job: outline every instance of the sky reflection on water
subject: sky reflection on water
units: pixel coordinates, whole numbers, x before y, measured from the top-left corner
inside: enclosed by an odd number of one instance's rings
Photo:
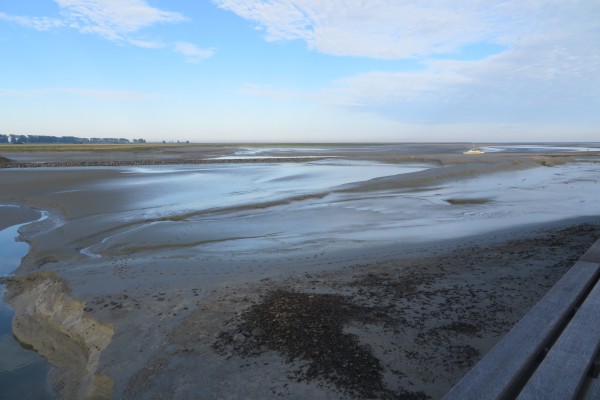
[[[396,185],[380,191],[339,192],[335,188],[346,183],[364,181],[377,177],[420,171],[428,167],[422,165],[402,166],[336,159],[306,164],[241,165],[197,167],[173,170],[170,174],[151,168],[131,174],[125,179],[109,182],[123,190],[135,190],[137,195],[129,201],[130,210],[120,215],[123,220],[134,221],[146,220],[104,236],[100,241],[84,250],[85,254],[128,254],[134,252],[151,252],[157,249],[189,249],[214,254],[239,252],[261,254],[270,251],[319,251],[337,246],[371,246],[375,244],[417,242],[462,237],[530,223],[539,223],[580,216],[600,214],[600,207],[596,199],[599,191],[597,163],[580,163],[488,174],[478,177],[465,177],[430,186]]]
[[[56,398],[48,388],[46,377],[51,367],[45,359],[35,352],[23,348],[14,338],[12,334],[12,325],[13,311],[4,301],[6,286],[0,283],[0,355],[0,399],[34,399],[47,400]],[[16,241],[18,230],[22,225],[16,225],[0,231],[0,276],[4,277],[8,276],[19,266],[22,257],[27,254],[29,246],[24,242]]]

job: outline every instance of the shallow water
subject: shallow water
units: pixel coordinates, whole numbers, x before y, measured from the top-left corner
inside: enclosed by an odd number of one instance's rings
[[[528,224],[556,221],[575,217],[600,215],[600,203],[596,200],[600,194],[600,164],[582,163],[498,173],[452,182],[431,189],[365,202],[366,208],[378,205],[378,211],[390,214],[388,223],[372,228],[380,232],[378,236],[389,234],[384,230],[396,230],[403,240],[413,242],[462,237]]]
[[[13,337],[11,324],[14,311],[4,302],[5,286],[0,283],[0,399],[56,399],[48,387],[46,377],[51,367],[46,360],[35,352],[24,348]],[[16,241],[18,230],[22,225],[16,225],[0,231],[0,276],[5,277],[10,275],[19,265],[22,257],[26,255],[29,247],[26,243]]]
[[[120,214],[121,221],[145,219],[150,223],[136,225],[128,230],[104,237],[100,245],[109,245],[112,240],[127,240],[133,246],[142,241],[148,246],[172,246],[174,239],[182,235],[189,237],[197,229],[203,230],[191,239],[199,243],[210,243],[237,238],[269,236],[260,225],[246,228],[247,220],[239,224],[229,219],[239,213],[262,214],[266,211],[312,198],[320,198],[327,195],[334,187],[352,182],[363,181],[378,177],[420,171],[430,167],[423,165],[400,165],[335,159],[304,163],[222,165],[179,167],[151,167],[126,169],[122,178],[95,185],[93,190],[135,192],[135,196],[128,196],[127,211]],[[146,233],[156,225],[155,218],[166,218],[184,232],[172,233],[176,236],[146,237]],[[229,220],[230,225],[217,227],[214,222]],[[85,254],[94,257],[93,247],[81,250]],[[177,220],[186,220],[186,225],[173,223]],[[165,228],[166,222],[159,227]]]
[[[481,147],[481,149],[487,153],[499,152],[514,153],[554,153],[600,151],[600,146],[597,142],[585,145],[560,145],[538,144],[523,144],[519,145],[515,144],[507,145],[498,145]]]
[[[278,201],[295,196],[328,191],[335,186],[385,176],[419,171],[429,167],[424,165],[399,165],[357,161],[335,160],[326,160],[307,163],[244,165],[215,165],[174,168],[169,167],[163,168],[159,167],[137,168],[127,171],[128,178],[109,182],[104,187],[112,190],[129,189],[133,186],[141,192],[135,201],[137,207],[144,209],[148,213],[153,212],[157,215],[163,214],[163,210],[169,215],[174,212],[191,210],[195,211],[238,206],[250,204]]]
[[[364,181],[377,177],[419,171],[427,167],[422,165],[400,166],[336,159],[305,164],[234,165],[172,169],[154,168],[128,170],[128,177],[103,184],[105,189],[134,190],[139,195],[129,199],[128,210],[120,214],[121,221],[134,221],[131,225],[107,234],[82,252],[91,256],[188,249],[193,253],[209,257],[261,254],[303,251],[318,252],[336,248],[353,248],[393,243],[411,243],[462,237],[520,225],[554,221],[574,217],[600,214],[600,206],[597,200],[600,189],[600,164],[582,163],[490,174],[476,178],[460,179],[431,187],[399,187],[377,192],[345,193],[335,189],[343,184]]]

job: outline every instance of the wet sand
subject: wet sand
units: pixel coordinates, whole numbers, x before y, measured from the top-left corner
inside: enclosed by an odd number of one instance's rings
[[[332,200],[342,204],[376,195],[420,190],[504,171],[527,171],[532,168],[581,162],[598,163],[598,154],[492,154],[470,158],[452,152],[460,146],[438,145],[436,152],[394,151],[359,147],[302,152],[300,156],[332,156],[364,160],[435,165],[434,169],[346,184],[324,192],[311,193],[283,202],[258,202],[250,208],[224,211],[223,207],[197,213],[192,203],[162,215],[152,207],[151,192],[139,184],[137,191],[120,168],[56,168],[0,170],[1,204],[21,204],[50,212],[48,219],[21,228],[22,236],[32,247],[9,287],[9,301],[16,306],[19,321],[17,333],[58,367],[50,379],[62,398],[102,397],[125,398],[364,398],[440,398],[513,325],[600,235],[600,214],[511,226],[481,234],[414,242],[380,240],[371,236],[345,241],[322,230],[315,236],[300,222],[315,214],[334,227]],[[287,222],[309,239],[290,238],[294,229],[270,242],[255,237],[264,229],[276,232],[282,215],[295,216]],[[323,355],[322,341],[333,336],[345,345],[332,356]],[[230,252],[233,233],[224,231],[230,226],[248,236]],[[44,160],[74,159],[81,155],[44,153]],[[477,201],[457,198],[453,207],[477,206]],[[309,301],[315,304],[299,314],[295,304]],[[217,155],[229,155],[234,150],[220,147]],[[44,298],[44,309],[31,305]],[[228,240],[210,241],[218,233]],[[68,355],[51,349],[70,348]],[[30,153],[27,162],[35,162],[35,153]],[[122,156],[123,160],[141,155]]]
[[[27,207],[11,206],[0,206],[0,230],[16,225],[25,223],[33,221],[40,217],[40,212]]]

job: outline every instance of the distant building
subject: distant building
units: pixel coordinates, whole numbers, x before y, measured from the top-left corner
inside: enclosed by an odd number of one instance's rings
[[[131,142],[125,138],[81,138],[73,136],[65,136],[61,137],[41,135],[21,135],[9,134],[11,135],[0,134],[0,143],[11,144],[87,144],[91,143],[98,144],[127,144]],[[134,139],[134,143],[146,143],[145,139]]]

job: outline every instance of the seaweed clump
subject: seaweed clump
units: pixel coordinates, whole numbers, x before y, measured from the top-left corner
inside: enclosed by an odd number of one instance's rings
[[[302,293],[278,289],[268,293],[261,302],[252,306],[240,316],[242,320],[233,330],[221,332],[213,346],[216,351],[225,354],[228,350],[242,356],[256,355],[269,350],[277,351],[285,357],[288,362],[299,361],[306,363],[301,369],[295,372],[298,381],[323,380],[334,384],[338,389],[360,398],[399,398],[398,393],[393,393],[384,387],[382,376],[383,369],[381,363],[372,353],[368,346],[360,343],[355,335],[344,333],[344,326],[352,322],[375,323],[385,322],[385,313],[374,308],[358,306],[343,295]],[[414,399],[423,398],[416,394],[406,392],[400,398]]]

